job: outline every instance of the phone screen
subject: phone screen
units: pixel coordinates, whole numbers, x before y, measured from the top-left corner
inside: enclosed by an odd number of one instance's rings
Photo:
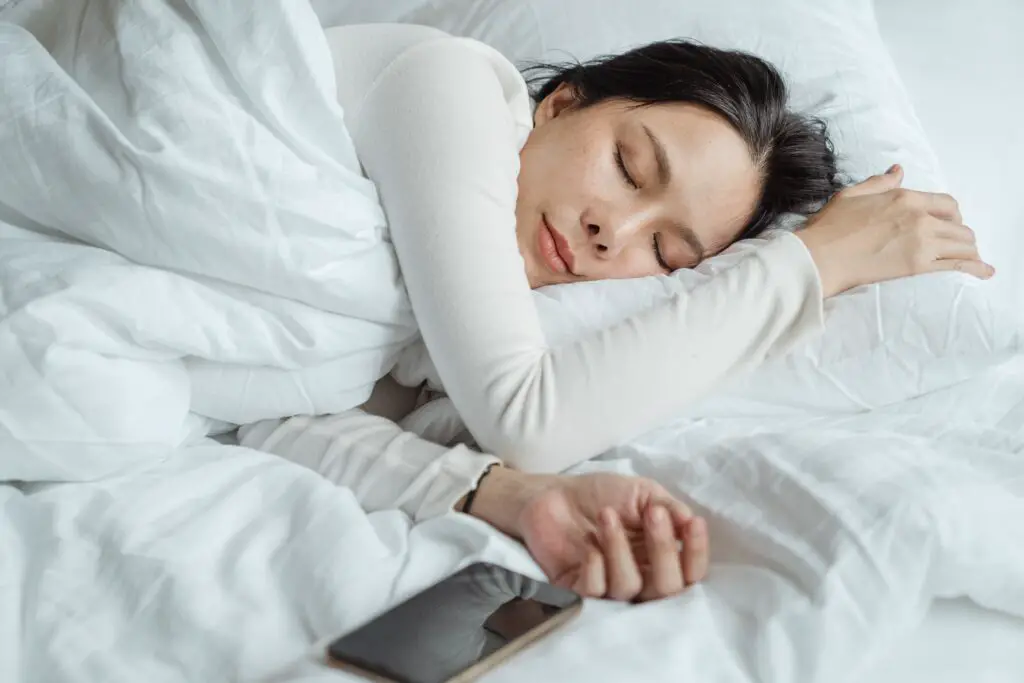
[[[568,616],[565,612],[577,609],[582,599],[576,594],[492,564],[476,563],[424,590],[354,631],[334,641],[328,648],[329,658],[402,683],[443,683],[492,657],[498,659],[505,648],[512,649],[537,628]]]

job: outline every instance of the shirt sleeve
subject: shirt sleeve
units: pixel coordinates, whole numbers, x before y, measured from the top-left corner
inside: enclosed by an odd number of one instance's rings
[[[822,292],[817,270],[801,240],[789,233],[778,236],[699,288],[608,329],[556,349],[547,347],[515,238],[519,129],[510,102],[525,95],[525,86],[512,65],[492,49],[464,38],[426,41],[407,50],[390,63],[367,94],[352,133],[364,167],[378,187],[413,308],[425,343],[447,392],[478,443],[510,464],[528,471],[561,471],[679,414],[686,406],[734,374],[757,366],[770,354],[784,353],[803,336],[822,327]]]
[[[484,471],[499,459],[472,450],[463,445],[447,447],[425,439],[415,432],[419,425],[436,432],[423,434],[447,441],[461,426],[450,419],[453,414],[440,400],[422,406],[400,423],[357,409],[327,416],[264,420],[239,428],[239,443],[243,446],[272,453],[317,472],[337,485],[350,488],[366,512],[400,509],[417,522],[450,512],[459,500],[475,487]]]

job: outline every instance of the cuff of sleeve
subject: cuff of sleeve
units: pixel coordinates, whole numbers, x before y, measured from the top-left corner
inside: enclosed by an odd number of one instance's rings
[[[492,465],[501,463],[500,459],[491,455],[476,452],[462,445],[458,445],[449,449],[442,458],[439,468],[427,494],[416,511],[415,521],[418,522],[452,512],[459,501],[476,487],[481,476]]]
[[[785,290],[786,299],[793,301],[797,309],[793,313],[793,322],[786,334],[781,336],[769,353],[769,357],[783,355],[798,344],[820,333],[824,326],[824,293],[819,271],[804,241],[790,231],[774,231],[767,236],[771,239],[758,251],[769,272],[769,280]]]
[[[257,422],[241,425],[237,432],[238,445],[256,450],[267,450],[264,445],[275,431],[286,420],[282,419],[265,419]]]

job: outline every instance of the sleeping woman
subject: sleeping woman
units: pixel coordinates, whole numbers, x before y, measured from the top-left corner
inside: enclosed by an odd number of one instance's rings
[[[367,510],[402,508],[418,521],[455,510],[474,515],[524,542],[551,580],[586,595],[642,601],[676,594],[706,574],[709,544],[706,522],[654,481],[609,474],[570,476],[559,473],[669,418],[734,374],[748,371],[822,329],[824,299],[856,286],[932,271],[959,270],[984,278],[991,276],[951,196],[903,190],[900,167],[841,190],[834,153],[822,124],[787,109],[787,89],[777,70],[757,57],[678,41],[657,43],[583,64],[556,65],[533,72],[533,91],[509,61],[481,43],[417,26],[377,25],[333,29],[328,34],[338,71],[338,96],[364,172],[377,186],[422,337],[448,397],[413,409],[415,397],[333,415],[262,421],[240,429],[242,444],[282,455],[352,489]],[[544,285],[663,274],[694,266],[740,239],[761,239],[761,246],[696,290],[567,346],[551,348],[545,342],[530,290]],[[471,446],[450,442],[454,429],[419,426],[449,401],[472,436]],[[798,232],[767,231],[782,213],[814,214]]]

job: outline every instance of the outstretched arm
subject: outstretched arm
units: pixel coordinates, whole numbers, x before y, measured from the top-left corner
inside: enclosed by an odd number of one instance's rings
[[[417,522],[455,510],[463,512],[470,491],[476,490],[469,513],[524,543],[550,580],[585,595],[623,600],[653,599],[676,594],[705,575],[708,563],[708,538],[705,523],[657,483],[647,479],[610,474],[566,475],[530,474],[497,465],[498,459],[461,446],[447,447],[426,440],[390,420],[355,409],[338,415],[263,421],[240,429],[240,445],[270,452],[314,470],[340,486],[350,488],[367,511],[401,508]],[[461,427],[450,401],[444,399],[422,406],[402,423],[446,439]]]

